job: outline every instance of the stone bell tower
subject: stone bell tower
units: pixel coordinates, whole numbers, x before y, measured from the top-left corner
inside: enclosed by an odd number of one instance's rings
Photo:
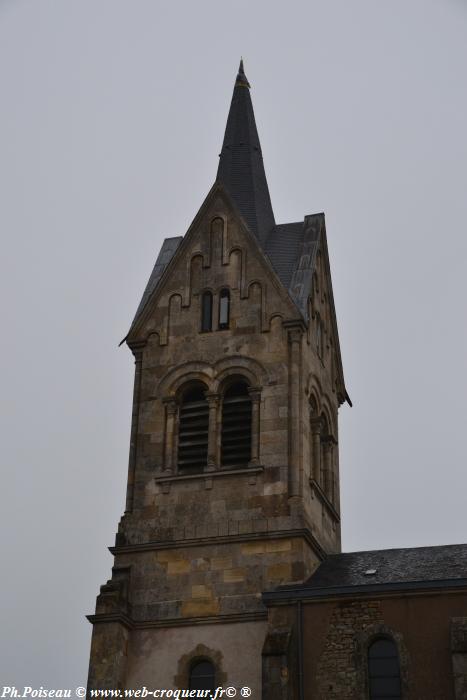
[[[260,698],[268,651],[268,620],[261,593],[283,584],[301,582],[311,574],[326,554],[340,551],[340,523],[337,413],[339,405],[348,400],[343,377],[323,214],[307,215],[302,222],[275,224],[247,79],[241,62],[235,85],[215,182],[185,236],[165,239],[125,342],[136,359],[126,508],[112,550],[115,559],[111,579],[100,589],[94,616],[89,678],[89,688],[192,688],[218,686],[250,686],[253,698]]]

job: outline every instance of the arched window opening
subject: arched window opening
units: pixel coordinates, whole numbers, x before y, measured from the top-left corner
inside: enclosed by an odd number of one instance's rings
[[[401,691],[400,668],[397,648],[394,640],[388,637],[376,639],[369,647],[368,650],[368,672],[369,694],[370,700],[401,700]]]
[[[208,446],[209,408],[205,396],[205,389],[203,385],[199,384],[186,391],[183,395],[179,411],[178,468],[180,472],[202,471],[207,464]]]
[[[219,302],[219,329],[229,329],[230,313],[230,293],[228,289],[222,289],[220,293]]]
[[[223,466],[245,466],[251,461],[251,439],[252,405],[246,382],[239,381],[229,387],[224,394],[222,408],[222,417],[221,450]]]
[[[204,690],[214,692],[216,688],[215,669],[214,665],[209,660],[202,660],[194,663],[191,668],[189,679],[189,690]]]
[[[212,319],[213,297],[211,292],[207,291],[202,294],[202,311],[201,330],[206,332],[212,330]]]

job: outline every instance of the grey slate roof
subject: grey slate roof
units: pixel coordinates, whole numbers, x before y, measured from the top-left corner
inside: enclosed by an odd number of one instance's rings
[[[264,242],[275,223],[263,161],[262,153],[254,115],[248,82],[244,73],[242,60],[235,84],[222,147],[217,174],[217,180],[222,183],[238,208],[248,227],[260,242]]]
[[[322,588],[372,585],[377,584],[402,583],[467,578],[467,544],[365,551],[331,555],[320,565],[316,571],[302,586],[308,588]],[[367,571],[375,571],[375,574],[366,574]]]
[[[307,320],[307,300],[310,293],[316,245],[321,228],[324,224],[324,216],[320,214],[305,217],[305,221],[276,225],[272,208],[250,93],[250,87],[241,62],[232,97],[216,179],[227,191],[251,232],[257,239],[279,277],[305,319]],[[181,242],[182,237],[165,239],[130,328],[130,332],[162,276],[163,272]]]
[[[313,575],[304,584],[283,586],[275,590],[263,593],[263,601],[267,604],[283,601],[326,598],[337,596],[378,595],[387,592],[429,590],[449,588],[461,588],[467,590],[467,544],[365,551],[330,555],[321,563]]]
[[[295,268],[296,263],[299,257],[303,236],[303,221],[294,223],[276,225],[267,238],[264,248],[275,270],[285,287],[289,288]]]
[[[152,293],[155,289],[166,267],[172,258],[175,252],[183,239],[183,236],[164,239],[162,246],[138,307],[133,320],[132,325],[133,326],[146,304]]]

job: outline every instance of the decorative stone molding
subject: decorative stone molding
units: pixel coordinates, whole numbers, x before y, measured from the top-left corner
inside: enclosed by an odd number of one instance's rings
[[[264,467],[260,465],[255,467],[251,467],[235,469],[217,469],[219,470],[209,472],[209,479],[228,476],[249,475],[249,476],[258,474],[264,472]],[[156,484],[162,485],[166,483],[172,483],[181,481],[205,479],[207,478],[206,472],[197,472],[199,473],[187,474],[164,474],[155,478],[154,480]]]

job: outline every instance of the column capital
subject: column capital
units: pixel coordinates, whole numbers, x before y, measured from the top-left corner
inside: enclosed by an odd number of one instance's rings
[[[177,409],[177,403],[174,397],[164,397],[163,399],[162,397],[162,402],[166,407],[167,412],[169,415],[173,415],[176,413]]]
[[[218,404],[220,400],[220,394],[213,392],[206,392],[205,395],[206,400],[210,408],[211,407],[216,407]]]
[[[141,362],[144,348],[146,345],[146,341],[135,341],[127,344],[135,358],[135,362]]]
[[[318,417],[314,417],[310,419],[310,424],[311,430],[313,434],[319,434],[321,431],[322,425],[322,421],[320,416]]]
[[[248,393],[253,403],[254,402],[259,402],[261,398],[261,394],[262,388],[261,386],[251,386],[253,387],[248,387]]]
[[[306,330],[306,326],[305,322],[301,319],[295,319],[283,321],[283,327],[287,330],[289,343],[296,343],[300,342]]]

